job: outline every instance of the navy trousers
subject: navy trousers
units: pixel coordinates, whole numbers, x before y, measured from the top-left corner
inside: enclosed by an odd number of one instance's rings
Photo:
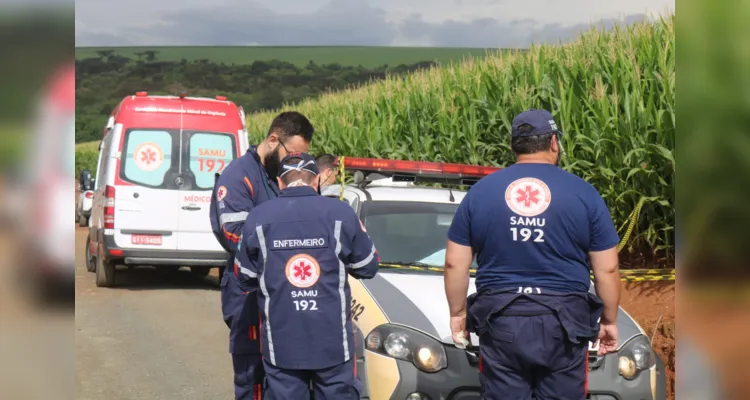
[[[235,395],[236,400],[261,399],[265,374],[262,361],[260,339],[260,319],[257,296],[255,292],[244,293],[233,271],[233,258],[231,258],[221,282],[221,298],[223,319],[230,329],[229,341],[230,341],[229,351],[232,355],[233,360]]]
[[[359,400],[361,389],[361,384],[356,376],[356,362],[353,357],[348,362],[324,369],[318,370],[292,370],[276,368],[265,361],[265,369],[267,384],[264,400],[303,400],[307,399],[322,400]],[[312,398],[310,390],[312,385]]]
[[[518,299],[502,312],[488,319],[488,328],[480,337],[480,379],[485,400],[530,400],[533,394],[537,400],[584,400],[586,395],[588,348],[588,342],[574,343],[568,340],[565,330],[557,316],[547,308],[530,300]]]
[[[253,354],[232,354],[234,373],[234,382],[235,400],[261,400],[263,397],[263,381],[264,373],[262,356]]]

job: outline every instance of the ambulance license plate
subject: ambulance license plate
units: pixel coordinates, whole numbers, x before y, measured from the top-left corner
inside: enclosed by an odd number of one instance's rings
[[[137,245],[162,245],[162,236],[158,235],[131,235],[131,243]]]

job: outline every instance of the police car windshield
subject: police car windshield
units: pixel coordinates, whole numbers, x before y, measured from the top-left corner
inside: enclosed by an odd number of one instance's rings
[[[381,264],[403,264],[421,267],[437,267],[441,269],[444,265],[447,233],[457,208],[458,204],[447,204],[420,202],[369,201],[363,203],[361,213],[362,220],[377,249],[381,259]]]

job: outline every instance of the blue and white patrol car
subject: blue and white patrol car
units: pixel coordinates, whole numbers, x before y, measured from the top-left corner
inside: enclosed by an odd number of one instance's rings
[[[497,169],[462,165],[355,158],[345,158],[343,162],[348,175],[354,172],[354,184],[328,186],[321,191],[324,196],[343,197],[357,213],[377,247],[380,256],[381,270],[373,280],[350,280],[359,376],[363,383],[362,399],[379,400],[462,400],[481,399],[478,369],[478,338],[472,335],[472,348],[465,350],[454,347],[449,326],[449,309],[445,295],[442,269],[445,253],[446,235],[456,210],[466,191],[452,189],[451,185],[467,186]],[[648,399],[661,400],[666,398],[666,382],[663,362],[655,353],[644,330],[621,307],[618,324],[621,345],[617,352],[600,357],[592,344],[589,359],[589,399]],[[421,181],[446,184],[441,189],[420,185]],[[469,290],[470,294],[476,291],[472,277]]]

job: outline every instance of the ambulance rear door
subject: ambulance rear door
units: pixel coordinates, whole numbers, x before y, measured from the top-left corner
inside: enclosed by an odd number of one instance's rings
[[[179,132],[179,113],[175,118],[173,128],[149,128],[125,127],[121,151],[117,156],[119,160],[119,174],[115,178],[114,192],[115,196],[115,241],[118,247],[139,248],[154,250],[177,250],[179,207],[179,170],[180,166],[179,153],[180,149]]]
[[[179,197],[178,240],[178,250],[193,251],[224,252],[212,232],[210,221],[210,202],[216,173],[221,173],[228,164],[238,156],[239,143],[237,134],[231,133],[196,130],[182,130],[182,175],[184,182],[180,187]]]

